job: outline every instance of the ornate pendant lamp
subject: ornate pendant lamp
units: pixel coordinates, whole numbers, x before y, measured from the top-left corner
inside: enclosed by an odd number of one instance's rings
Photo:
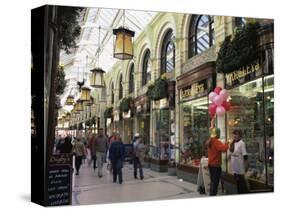
[[[120,27],[116,29],[113,29],[113,34],[115,35],[114,48],[114,58],[120,59],[121,60],[125,60],[132,59],[133,57],[133,41],[132,41],[135,34],[135,32],[125,28],[125,10],[123,10],[123,27]]]
[[[88,101],[84,101],[83,104],[85,106],[90,106],[96,103],[95,102],[95,101],[93,97],[91,96],[90,95],[90,100]]]
[[[91,75],[90,82],[90,86],[92,87],[99,88],[103,88],[105,85],[104,78],[103,74],[104,76],[105,71],[100,68],[95,68],[91,70],[92,74]]]
[[[90,101],[90,93],[91,89],[87,87],[82,87],[81,91],[80,100],[83,101]]]
[[[70,95],[69,94],[66,100],[65,105],[73,105],[74,103],[74,96]]]
[[[66,113],[65,117],[65,121],[70,121],[70,113],[68,113],[70,112]]]
[[[76,101],[76,111],[79,112],[83,111],[83,101],[79,99]]]
[[[96,88],[103,88],[105,85],[104,79],[104,75],[105,71],[101,68],[99,68],[99,63],[100,47],[100,31],[101,27],[99,26],[98,43],[98,50],[97,63],[97,67],[89,71],[93,72],[91,73],[90,82],[90,86]]]
[[[133,46],[132,39],[134,36],[135,32],[132,31],[123,27],[120,27],[116,29],[113,29],[113,34],[115,35],[114,50],[114,58],[116,58],[122,60],[128,60],[133,58]]]

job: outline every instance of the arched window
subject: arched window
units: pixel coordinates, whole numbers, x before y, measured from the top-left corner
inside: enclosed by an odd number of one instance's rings
[[[173,35],[172,30],[169,30],[165,36],[165,38],[164,38],[161,50],[161,74],[168,72],[174,71],[175,67],[175,46],[173,40],[172,41]]]
[[[132,93],[134,90],[134,64],[132,64],[129,71],[129,93]]]
[[[147,50],[144,57],[143,61],[142,70],[142,85],[146,85],[151,79],[151,67],[150,54],[150,50]]]
[[[198,16],[194,15],[196,16],[192,16],[192,18],[189,33],[189,57],[191,57],[197,54],[199,54],[203,52],[213,45],[214,43],[214,20],[213,16],[209,16],[205,15]]]
[[[112,81],[111,90],[111,104],[114,104],[114,85]]]
[[[119,79],[119,99],[122,99],[123,97],[123,88],[122,75],[121,75]]]

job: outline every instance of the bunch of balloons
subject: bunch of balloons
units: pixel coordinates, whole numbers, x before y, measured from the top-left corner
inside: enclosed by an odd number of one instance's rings
[[[231,106],[229,102],[227,100],[229,96],[229,95],[226,89],[222,89],[221,87],[216,87],[212,93],[211,91],[209,95],[209,99],[212,103],[209,106],[208,110],[211,117],[212,119],[215,115],[219,116],[223,116],[225,113],[225,112],[229,111]]]

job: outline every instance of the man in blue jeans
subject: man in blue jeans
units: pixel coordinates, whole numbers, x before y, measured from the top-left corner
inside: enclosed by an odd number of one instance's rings
[[[123,162],[125,158],[125,148],[119,134],[117,134],[116,139],[116,141],[113,141],[110,146],[109,151],[109,158],[111,162],[113,171],[113,182],[115,182],[117,181],[117,177],[118,175],[119,184],[122,184],[123,180],[122,178],[122,174]]]

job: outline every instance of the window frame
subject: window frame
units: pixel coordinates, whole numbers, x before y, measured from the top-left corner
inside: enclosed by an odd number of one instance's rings
[[[173,34],[173,30],[171,29],[169,29],[167,33],[166,33],[162,43],[161,50],[161,57],[160,74],[165,74],[163,73],[171,72],[175,70],[175,44],[172,40]],[[167,55],[168,48],[171,43],[173,47],[173,70],[167,71]]]
[[[119,81],[118,96],[118,97],[120,101],[123,97],[123,83],[122,85],[123,81],[122,83],[123,80],[122,73],[119,77]]]
[[[191,22],[189,30],[188,41],[188,57],[190,58],[198,54],[200,54],[202,53],[214,45],[214,27],[212,28],[213,23],[214,25],[214,16],[206,15],[193,15],[191,19]],[[207,49],[199,53],[198,52],[198,42],[197,38],[198,30],[198,26],[199,22],[203,16],[207,16],[208,17],[209,27],[209,45]]]
[[[145,52],[142,64],[142,86],[145,86],[151,79],[151,69],[150,72],[150,79],[148,79],[148,72],[147,72],[150,60],[151,53],[149,49],[148,48]]]
[[[134,63],[132,63],[129,70],[129,86],[128,91],[129,89],[129,93],[133,93],[135,88],[134,83]]]

